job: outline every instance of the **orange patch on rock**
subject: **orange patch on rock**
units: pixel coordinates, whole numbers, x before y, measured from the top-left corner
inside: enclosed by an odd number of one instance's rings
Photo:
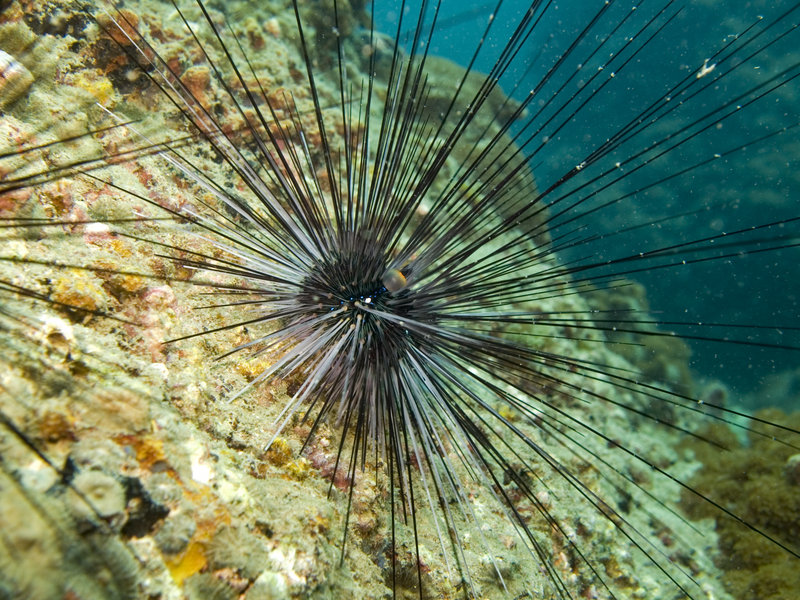
[[[137,29],[139,22],[138,16],[133,12],[127,9],[120,9],[117,13],[112,16],[105,14],[98,14],[97,20],[106,35],[107,35],[120,45],[125,46],[132,44],[132,40],[136,40],[139,36]]]

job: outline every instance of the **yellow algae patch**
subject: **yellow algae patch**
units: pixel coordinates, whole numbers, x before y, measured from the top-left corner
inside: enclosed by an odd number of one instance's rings
[[[207,565],[206,548],[204,543],[193,539],[188,545],[185,551],[177,557],[173,559],[165,559],[165,563],[174,581],[180,586],[188,577],[200,572]]]
[[[108,273],[103,273],[103,277],[111,287],[111,294],[122,292],[131,294],[140,292],[146,288],[148,284],[147,280],[143,277],[134,274],[122,272],[118,273],[113,270],[120,267],[110,262],[97,262],[98,268],[108,269]],[[124,256],[131,254],[128,251]]]
[[[252,359],[238,361],[235,366],[236,370],[249,381],[253,380],[266,370],[273,363],[268,357],[257,357]]]
[[[281,467],[285,465],[292,459],[293,453],[292,449],[288,441],[282,437],[277,437],[271,445],[266,455],[269,462],[278,467]]]
[[[196,532],[182,553],[172,557],[164,557],[165,564],[173,580],[180,586],[188,578],[200,572],[209,564],[209,546],[214,537],[218,535],[220,528],[230,524],[231,520],[230,514],[221,506],[213,508],[213,513],[198,520]],[[203,486],[195,490],[184,487],[185,499],[197,507],[211,506],[218,501],[207,487]]]
[[[52,297],[55,301],[86,310],[94,311],[106,306],[107,298],[99,279],[91,273],[75,269],[62,274],[54,280]]]
[[[79,73],[74,77],[71,83],[77,87],[83,89],[94,97],[102,106],[108,106],[111,102],[115,93],[112,83],[107,77],[96,71],[86,70]]]
[[[301,457],[286,464],[285,470],[291,478],[300,481],[305,480],[309,475],[311,467],[311,463],[304,457]]]

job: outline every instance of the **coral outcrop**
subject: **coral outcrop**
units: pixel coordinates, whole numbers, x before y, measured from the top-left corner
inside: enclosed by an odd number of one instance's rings
[[[695,440],[686,445],[704,465],[689,482],[692,488],[731,512],[741,516],[762,533],[746,529],[696,494],[685,490],[682,502],[685,512],[693,519],[714,519],[719,541],[720,555],[716,562],[724,572],[724,583],[731,595],[739,600],[795,600],[800,589],[800,573],[794,558],[767,538],[772,538],[800,555],[800,455],[794,446],[774,443],[773,434],[762,435],[758,423],[754,422],[743,444],[730,427],[721,424],[711,426],[697,433],[709,442]],[[796,430],[800,429],[800,412],[788,416],[775,408],[757,412],[757,418],[779,423]]]

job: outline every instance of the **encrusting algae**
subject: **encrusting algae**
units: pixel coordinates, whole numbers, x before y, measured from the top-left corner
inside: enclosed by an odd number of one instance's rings
[[[167,340],[226,324],[224,309],[192,308],[208,304],[189,283],[198,276],[145,239],[155,237],[185,253],[218,251],[181,224],[160,220],[165,216],[149,203],[176,208],[200,204],[194,184],[156,155],[120,160],[97,173],[102,181],[76,176],[0,197],[0,214],[5,219],[47,218],[60,222],[54,227],[3,229],[1,276],[56,303],[4,295],[0,306],[0,598],[159,599],[391,598],[385,482],[375,482],[375,460],[353,482],[335,468],[340,432],[332,425],[322,424],[302,455],[299,452],[311,428],[296,417],[266,452],[263,448],[272,435],[271,425],[302,382],[293,378],[262,383],[232,402],[226,400],[250,383],[275,360],[270,355],[214,360],[229,350],[258,336],[244,327],[165,345]],[[17,62],[35,77],[1,103],[0,131],[18,143],[45,144],[112,119],[95,102],[135,123],[144,136],[163,131],[178,138],[187,132],[169,102],[140,74],[121,48],[132,41],[98,13],[96,23],[71,1],[6,2],[0,18],[0,59]],[[782,572],[787,577],[783,590],[800,589],[792,582],[792,563],[757,535],[748,548],[763,548],[763,556],[743,556],[738,539],[708,520],[692,526],[674,518],[642,492],[623,493],[606,479],[590,454],[576,455],[563,448],[551,449],[588,486],[626,515],[657,551],[688,570],[712,599],[791,598],[789,591],[754,592],[727,563],[744,561],[750,570]],[[579,548],[597,561],[619,597],[669,599],[673,590],[647,556],[632,551],[609,519],[584,504],[568,505],[561,498],[573,498],[567,482],[545,469],[529,475],[543,486],[537,498],[562,524],[562,531],[542,523],[535,506],[521,504],[520,511],[540,530],[555,569],[587,598],[601,597],[566,538],[578,541]],[[749,461],[752,476],[770,464],[764,475],[781,506],[756,501],[755,488],[740,511],[768,532],[772,526],[800,528],[797,483],[787,473],[787,448],[758,449],[761,438],[753,437],[749,450],[735,450],[719,460],[713,447],[697,445],[694,458],[703,464],[692,484],[703,491],[712,477],[716,491],[707,493],[733,503],[720,480],[741,460]],[[292,17],[279,2],[260,3],[247,19],[232,24],[246,45],[255,69],[276,100],[289,91],[304,120],[312,107],[304,89]],[[478,535],[465,535],[465,554],[476,566],[471,574],[482,598],[500,598],[506,594],[495,572],[498,564],[511,598],[542,583],[503,512],[497,509],[482,486],[466,484],[481,528],[491,531],[494,563]],[[199,52],[185,52],[191,41],[169,3],[141,2],[141,9],[123,9],[128,26],[161,43],[159,51],[197,96],[237,128],[241,125]],[[617,440],[684,476],[699,467],[690,460],[681,463],[680,435],[619,407],[581,401],[551,388],[540,391]],[[587,362],[643,372],[655,381],[672,369],[682,386],[691,387],[687,356],[679,342],[667,341],[649,352],[633,345],[626,353],[602,336],[565,327],[562,335],[542,340],[542,350],[556,355],[580,354]],[[415,598],[418,568],[431,598],[463,597],[463,583],[440,546],[435,524],[420,512],[419,560],[407,531],[396,546],[398,598]],[[647,493],[673,504],[682,497],[679,486],[655,478],[626,455],[608,454],[605,459]],[[132,146],[136,136],[124,127],[77,140],[67,152],[91,157],[114,155]],[[610,295],[585,298],[576,292],[540,300],[536,310],[553,313],[586,312],[598,302],[614,303]],[[603,378],[575,384],[645,409],[647,403]],[[447,80],[458,79],[461,67],[438,61],[432,99],[443,99]],[[64,148],[42,148],[29,168],[56,169],[64,163]],[[216,157],[200,153],[192,159],[198,167],[221,181],[233,183]],[[344,24],[355,31],[364,17],[358,2],[338,3]],[[335,107],[337,86],[321,72],[318,83],[324,100]],[[669,539],[673,534],[697,550],[690,557],[674,553]],[[647,310],[643,294],[629,295],[625,309]],[[710,518],[702,502],[687,505],[692,518]],[[345,555],[341,556],[345,511],[352,511]],[[321,27],[326,12],[315,7],[307,28]],[[304,121],[309,145],[319,133],[311,115]],[[601,454],[609,448],[601,440],[586,440],[586,449]],[[727,445],[734,443],[726,429],[706,433]],[[80,106],[85,122],[65,124]],[[107,228],[85,223],[92,220],[120,221]],[[520,186],[532,183],[531,173],[519,174]],[[444,169],[443,178],[458,169],[457,160]],[[620,507],[647,506],[649,514]],[[219,209],[216,198],[199,199]],[[532,432],[545,445],[548,435]],[[718,580],[723,569],[727,593]]]

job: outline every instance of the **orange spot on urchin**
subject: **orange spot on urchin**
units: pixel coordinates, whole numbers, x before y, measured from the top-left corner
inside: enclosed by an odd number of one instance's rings
[[[141,468],[149,470],[157,463],[167,463],[167,458],[163,448],[163,440],[148,436],[126,435],[120,435],[115,438],[117,444],[131,447],[134,451],[138,462]]]
[[[208,101],[206,92],[210,87],[211,78],[209,68],[205,65],[201,66],[193,66],[186,70],[180,79],[194,98],[204,106],[208,106]]]
[[[76,440],[74,427],[75,421],[72,416],[61,412],[53,411],[47,411],[40,415],[37,423],[39,436],[48,442],[53,443],[62,440]]]
[[[101,13],[96,16],[97,20],[106,35],[122,46],[127,46],[131,44],[140,37],[136,30],[139,23],[139,18],[137,14],[127,9],[121,9],[112,16],[108,14]]]
[[[55,279],[51,296],[53,300],[75,307],[90,311],[94,311],[106,306],[108,299],[98,278],[91,273],[78,270],[69,270]]]
[[[45,210],[48,214],[48,216],[67,219],[75,207],[73,192],[73,185],[65,181],[57,181],[47,184],[43,189],[43,198],[46,203]],[[74,215],[82,217],[84,215]]]
[[[16,216],[19,209],[26,204],[32,195],[32,191],[29,189],[18,189],[0,194],[0,215],[7,216]],[[0,178],[3,176],[2,172],[0,172]]]
[[[142,291],[147,285],[147,279],[133,274],[117,273],[113,273],[107,280],[111,290],[117,295],[126,294],[134,294]]]

